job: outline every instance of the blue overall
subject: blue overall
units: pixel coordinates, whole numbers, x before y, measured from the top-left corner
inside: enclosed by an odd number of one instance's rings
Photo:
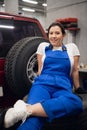
[[[41,128],[43,125],[46,119],[49,121],[52,121],[53,119],[61,117],[67,115],[77,114],[82,111],[82,102],[80,98],[74,94],[72,92],[72,81],[70,76],[70,72],[71,68],[69,57],[66,50],[65,46],[62,46],[62,52],[61,50],[57,50],[53,51],[50,47],[46,47],[45,51],[46,55],[46,58],[45,58],[43,67],[41,75],[36,78],[35,79],[35,83],[34,81],[33,85],[29,94],[27,103],[32,104],[34,104],[40,102],[48,116],[48,118],[38,117],[32,117],[28,118],[22,125],[21,124],[17,130],[41,130]]]

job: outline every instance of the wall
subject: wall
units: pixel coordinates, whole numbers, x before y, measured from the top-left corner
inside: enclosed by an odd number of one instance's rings
[[[4,6],[3,8],[0,4],[0,12],[5,12]]]
[[[87,0],[74,0],[76,1],[68,0],[52,0],[54,1],[50,0],[47,0],[47,6],[48,4],[47,10],[46,29],[49,25],[49,24],[56,20],[57,18],[61,18],[74,17],[78,18],[78,25],[80,29],[81,30],[77,32],[76,35],[76,43],[79,48],[81,56],[80,58],[80,62],[84,62],[82,63],[87,64],[87,13],[86,15],[87,11]]]

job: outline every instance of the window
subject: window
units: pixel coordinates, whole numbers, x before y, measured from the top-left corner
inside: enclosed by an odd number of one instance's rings
[[[43,36],[41,31],[36,23],[32,22],[24,21],[15,20],[11,19],[10,20],[4,19],[0,19],[0,56],[5,56],[13,44],[20,40],[21,39],[25,38],[26,37],[39,36]]]

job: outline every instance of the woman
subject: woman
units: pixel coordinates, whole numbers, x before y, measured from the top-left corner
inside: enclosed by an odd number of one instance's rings
[[[73,84],[77,89],[79,86],[78,67],[79,55],[80,57],[79,51],[76,45],[72,43],[70,44],[63,45],[63,39],[66,35],[65,31],[63,27],[60,23],[53,23],[49,26],[48,31],[48,35],[50,43],[46,43],[46,47],[44,45],[45,43],[41,43],[37,51],[39,68],[38,69],[38,74],[39,76],[35,78],[35,80],[29,93],[27,103],[22,102],[24,101],[19,100],[15,103],[13,108],[11,108],[7,111],[5,116],[4,123],[5,127],[7,128],[13,125],[20,120],[24,121],[23,122],[18,128],[17,130],[41,130],[42,127],[45,121],[46,120],[51,121],[56,118],[59,118],[66,115],[70,115],[77,114],[83,111],[82,102],[80,98],[74,94],[72,92]],[[41,62],[40,58],[41,59],[43,60]]]

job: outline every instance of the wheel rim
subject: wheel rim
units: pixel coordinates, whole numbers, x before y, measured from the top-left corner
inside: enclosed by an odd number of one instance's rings
[[[37,57],[35,52],[29,59],[28,63],[27,64],[27,68],[26,70],[27,72],[26,71],[28,79],[32,84],[34,81],[34,77],[38,76],[37,75],[38,66],[37,61]]]

